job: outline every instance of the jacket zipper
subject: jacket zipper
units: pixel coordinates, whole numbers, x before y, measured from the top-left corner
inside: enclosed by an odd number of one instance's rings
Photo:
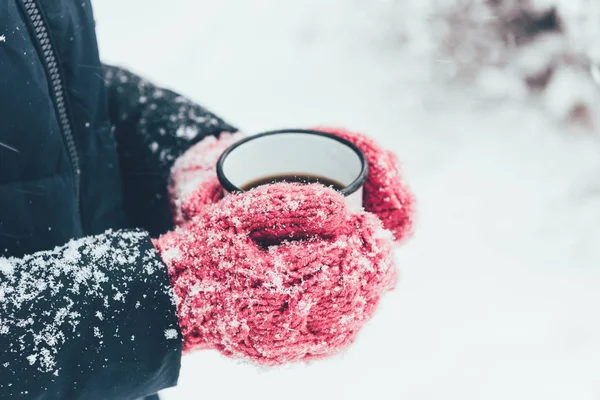
[[[36,37],[40,44],[43,60],[45,63],[49,81],[59,119],[60,126],[65,140],[73,172],[76,197],[77,214],[81,221],[80,204],[80,174],[79,159],[67,107],[65,90],[58,64],[56,54],[52,46],[47,27],[43,18],[36,0],[22,0],[26,11],[33,27]]]

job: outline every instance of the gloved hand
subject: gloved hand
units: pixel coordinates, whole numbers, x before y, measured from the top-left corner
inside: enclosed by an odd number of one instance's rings
[[[171,178],[169,184],[169,196],[171,200],[172,212],[175,224],[180,225],[201,213],[207,206],[215,203],[223,198],[224,192],[216,173],[216,165],[220,156],[227,148],[246,136],[242,133],[226,133],[221,133],[219,137],[209,136],[191,147],[176,160],[171,170]]]
[[[413,196],[402,181],[397,157],[391,152],[384,149],[367,136],[340,129],[326,128],[316,128],[318,130],[330,133],[346,139],[358,146],[366,156],[369,166],[369,174],[364,186],[363,205],[365,210],[378,216],[385,227],[393,233],[397,242],[410,234],[412,226],[413,204]],[[209,137],[192,147],[176,161],[171,171],[170,192],[171,198],[176,200],[172,206],[176,224],[181,224],[201,212],[204,207],[223,198],[223,190],[216,175],[216,164],[223,151],[245,135],[238,133],[233,135],[225,133],[218,138]]]
[[[333,353],[352,341],[361,327],[372,314],[382,293],[392,288],[397,280],[392,253],[393,237],[375,216],[367,212],[350,213],[342,195],[322,185],[301,185],[280,183],[261,187],[245,193],[228,196],[205,209],[175,230],[155,240],[154,244],[167,267],[176,298],[179,320],[184,340],[184,352],[202,348],[214,348],[229,356],[248,358],[263,364],[277,364],[320,357]],[[215,200],[220,196],[213,192],[206,197]],[[204,188],[213,177],[200,183]]]
[[[372,139],[364,135],[341,129],[323,127],[316,129],[338,136],[351,142],[361,149],[367,160],[369,168],[369,173],[364,185],[363,196],[363,206],[365,210],[378,216],[385,227],[393,233],[397,242],[411,234],[413,210],[413,198],[412,194],[402,181],[399,162],[397,156],[392,152],[382,148]]]

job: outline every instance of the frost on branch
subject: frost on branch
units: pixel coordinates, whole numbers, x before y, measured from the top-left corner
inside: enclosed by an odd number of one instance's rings
[[[437,2],[438,6],[432,16],[432,27],[441,57],[448,62],[443,65],[450,78],[475,83],[488,95],[513,98],[521,96],[521,91],[540,100],[539,102],[551,116],[561,122],[572,122],[588,127],[596,126],[595,116],[599,115],[600,92],[590,72],[600,60],[600,52],[596,45],[600,36],[600,3],[581,0],[446,0]]]

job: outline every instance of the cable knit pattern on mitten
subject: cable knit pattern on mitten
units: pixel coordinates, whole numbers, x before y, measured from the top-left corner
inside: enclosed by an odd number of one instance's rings
[[[179,320],[184,338],[184,351],[200,348],[215,348],[226,355],[247,358],[263,364],[277,364],[320,357],[333,353],[353,341],[360,329],[373,313],[382,293],[394,287],[396,274],[392,253],[393,237],[375,216],[366,212],[350,213],[340,193],[320,185],[275,184],[261,187],[246,193],[229,196],[209,207],[182,227],[155,240],[155,245],[167,266],[177,299]]]
[[[363,205],[367,211],[374,213],[381,219],[385,227],[393,233],[397,242],[411,234],[414,203],[413,195],[403,183],[401,177],[399,162],[395,154],[382,148],[372,139],[364,135],[337,128],[319,127],[318,130],[336,135],[353,143],[363,151],[369,165],[369,174],[364,186]]]

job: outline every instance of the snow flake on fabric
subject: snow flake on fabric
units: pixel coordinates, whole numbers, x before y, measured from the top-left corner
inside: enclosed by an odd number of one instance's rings
[[[10,363],[3,361],[21,358],[32,367],[43,373],[59,374],[57,360],[62,348],[70,339],[83,336],[100,352],[103,347],[105,338],[110,335],[119,336],[118,332],[106,330],[107,322],[114,319],[125,310],[124,304],[132,302],[130,308],[135,309],[150,304],[141,298],[131,298],[129,286],[131,279],[125,272],[137,263],[144,262],[144,273],[151,274],[165,268],[158,258],[140,252],[140,245],[149,238],[143,231],[131,231],[113,232],[109,231],[102,235],[75,240],[53,250],[40,252],[20,258],[0,258],[0,340],[2,344],[0,351],[0,364],[7,368]],[[92,314],[85,321],[94,321],[92,326],[81,323],[84,313]],[[171,290],[166,279],[163,291],[171,296]],[[53,308],[43,307],[52,302]]]
[[[353,341],[363,325],[372,316],[381,296],[396,285],[396,270],[392,255],[393,236],[373,214],[364,212],[349,214],[342,195],[321,185],[281,184],[264,186],[243,194],[228,196],[179,228],[153,241],[168,268],[174,290],[185,351],[203,348],[214,348],[229,356],[246,358],[262,364],[279,364],[322,357],[334,353]]]
[[[129,110],[120,114],[121,123],[134,118],[136,125],[135,133],[147,149],[147,157],[156,163],[158,163],[166,173],[174,161],[188,148],[194,143],[207,136],[219,134],[226,131],[235,131],[235,129],[209,111],[190,100],[171,91],[159,88],[147,81],[123,69],[108,66],[105,71],[105,81],[110,93],[114,91],[119,94],[118,101],[128,103],[121,105],[120,109]]]

